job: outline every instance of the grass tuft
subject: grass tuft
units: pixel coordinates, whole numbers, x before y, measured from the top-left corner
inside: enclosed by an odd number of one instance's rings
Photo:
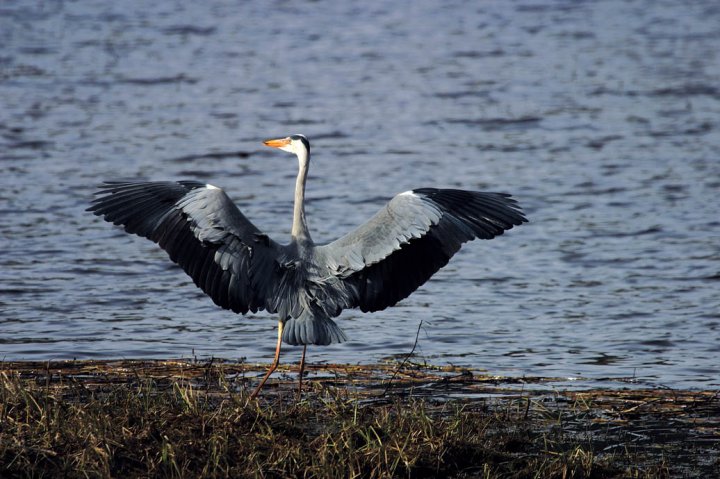
[[[375,387],[357,388],[360,374],[352,374],[352,366],[311,382],[312,387],[298,403],[291,382],[280,382],[258,401],[249,401],[243,374],[222,363],[203,368],[173,363],[130,364],[74,363],[72,367],[35,368],[14,364],[0,369],[0,477],[355,477],[481,477],[597,478],[602,477],[662,478],[677,475],[708,475],[718,466],[718,435],[711,429],[720,417],[717,396],[702,393],[679,395],[599,391],[559,396],[518,394],[490,397],[494,390],[483,384],[488,396],[482,399],[448,398],[449,379],[440,373],[425,371],[422,383],[418,372],[406,371],[406,383],[393,386],[394,394],[372,395],[372,391],[388,389],[381,379]],[[678,433],[683,417],[698,435]],[[463,373],[464,386],[475,392],[479,383]],[[652,440],[640,441],[641,434],[652,436]],[[700,439],[688,445],[687,438]]]

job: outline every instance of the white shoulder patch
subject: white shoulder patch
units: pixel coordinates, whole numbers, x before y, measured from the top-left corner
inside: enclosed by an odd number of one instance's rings
[[[411,190],[409,190],[398,194],[397,196],[403,196],[408,195],[415,196],[414,192]]]
[[[207,189],[221,189],[215,186],[210,184],[207,184],[205,185]]]

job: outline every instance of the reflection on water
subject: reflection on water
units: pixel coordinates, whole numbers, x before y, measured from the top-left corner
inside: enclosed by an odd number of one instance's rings
[[[565,377],[625,377],[673,387],[717,387],[720,344],[720,205],[716,200],[720,184],[719,8],[713,0],[692,3],[543,1],[530,3],[398,2],[363,7],[322,0],[301,8],[285,3],[212,1],[195,4],[19,1],[0,5],[0,239],[0,355],[7,359],[215,356],[267,361],[273,352],[275,320],[264,313],[243,318],[217,308],[152,243],[128,236],[84,212],[96,183],[104,179],[133,178],[167,179],[196,178],[222,185],[256,223],[278,240],[288,237],[296,162],[262,149],[263,139],[302,131],[312,139],[314,155],[308,189],[308,215],[315,239],[328,241],[365,220],[391,195],[414,187],[439,186],[511,191],[525,208],[532,222],[494,241],[469,244],[433,281],[395,308],[369,316],[350,310],[339,319],[351,342],[310,351],[312,361],[367,362],[409,353],[422,320],[417,353],[432,362],[462,364],[500,374]],[[287,360],[297,360],[298,348],[287,347]]]

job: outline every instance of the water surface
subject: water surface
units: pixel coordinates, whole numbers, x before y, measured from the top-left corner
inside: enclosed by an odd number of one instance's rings
[[[310,361],[365,363],[409,353],[421,322],[417,353],[428,362],[466,365],[496,374],[600,378],[633,378],[643,384],[703,388],[719,386],[720,331],[720,6],[716,1],[668,2],[644,0],[593,2],[371,2],[367,4],[321,1],[300,5],[288,2],[3,2],[0,11],[0,355],[6,359],[218,357],[268,362],[274,350],[275,318],[264,313],[242,317],[217,308],[153,243],[126,234],[85,212],[96,183],[109,178],[198,179],[222,186],[255,223],[280,242],[289,237],[296,160],[261,146],[262,139],[303,132],[313,144],[307,211],[315,241],[330,241],[369,218],[391,195],[414,187],[435,186],[512,192],[532,221],[490,242],[471,242],[434,279],[396,307],[370,316],[347,310],[338,321],[351,339],[348,343],[310,349]],[[299,348],[287,347],[284,360],[298,360]]]

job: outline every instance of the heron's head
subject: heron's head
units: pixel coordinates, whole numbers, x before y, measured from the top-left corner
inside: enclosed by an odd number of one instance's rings
[[[295,134],[285,138],[266,140],[263,144],[270,147],[278,148],[285,151],[293,153],[297,155],[309,153],[310,147],[308,139],[303,134]]]

